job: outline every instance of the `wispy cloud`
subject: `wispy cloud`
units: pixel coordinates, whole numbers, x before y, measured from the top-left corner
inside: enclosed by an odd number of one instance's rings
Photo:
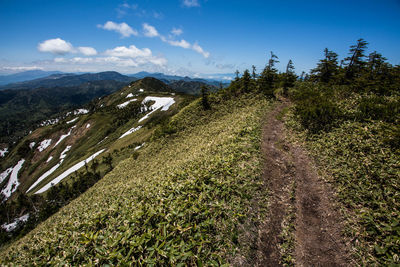
[[[161,41],[167,43],[172,46],[180,47],[186,49],[191,49],[196,52],[202,55],[203,57],[208,58],[210,55],[210,53],[204,50],[197,42],[193,44],[191,44],[187,41],[183,39],[179,40],[175,40],[173,35],[168,37],[168,38],[163,35],[160,34],[154,26],[147,24],[149,23],[145,23],[141,26],[143,26],[143,32],[146,37],[159,37]],[[175,31],[175,36],[183,33],[183,31],[179,29],[173,28],[172,32]]]
[[[141,26],[143,26],[144,35],[147,37],[158,37],[159,35],[158,31],[152,26],[146,23],[145,23]]]
[[[179,41],[171,40],[166,41],[170,44],[170,45],[180,47],[187,49],[188,49],[192,46],[187,41],[183,39]]]
[[[198,1],[199,0],[183,0],[182,4],[184,5],[182,6],[189,7],[199,7],[200,5]]]
[[[171,34],[175,36],[178,36],[182,34],[183,32],[183,30],[179,28],[174,28],[171,30]]]
[[[128,2],[124,2],[124,3],[119,5],[116,9],[118,18],[120,18],[124,17],[129,14],[132,14],[138,17],[142,17],[159,19],[163,19],[164,17],[163,13],[158,11],[152,10],[147,10],[142,8],[137,4],[129,4]]]
[[[43,70],[44,69],[43,67],[35,66],[4,66],[6,67],[1,67],[2,70],[20,71],[39,70]]]
[[[99,28],[101,28],[107,30],[118,32],[123,38],[128,37],[129,37],[132,35],[137,36],[138,34],[138,32],[134,29],[124,22],[120,23],[116,23],[112,21],[108,21],[103,25],[100,24],[96,26]]]
[[[43,52],[47,52],[55,54],[62,55],[73,52],[74,50],[72,44],[63,40],[59,38],[54,38],[56,39],[51,39],[43,41],[44,42],[39,43],[38,48],[39,51]]]
[[[206,59],[207,58],[210,56],[210,53],[203,50],[203,48],[199,45],[197,44],[199,43],[195,43],[192,45],[192,49],[198,53],[203,55]]]

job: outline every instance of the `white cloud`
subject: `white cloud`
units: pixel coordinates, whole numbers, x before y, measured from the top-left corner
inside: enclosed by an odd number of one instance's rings
[[[55,38],[57,39],[51,39],[44,41],[38,45],[38,50],[42,52],[49,52],[54,54],[63,55],[68,53],[73,52],[73,46],[68,42],[59,38]]]
[[[210,53],[203,50],[203,48],[201,47],[196,43],[192,45],[192,49],[198,53],[201,54],[206,58],[208,58],[210,55]]]
[[[106,30],[115,31],[121,34],[122,37],[129,37],[132,35],[137,36],[138,34],[138,32],[130,27],[129,25],[124,22],[119,24],[111,21],[107,21],[104,25],[97,25],[97,27],[101,28]]]
[[[133,45],[132,45],[128,47],[122,46],[117,47],[113,49],[106,50],[105,53],[106,55],[118,57],[128,57],[132,58],[143,57],[151,57],[152,53],[150,49],[146,48],[140,49]]]
[[[181,35],[183,32],[183,30],[179,28],[180,29],[174,28],[171,30],[171,34],[177,36]]]
[[[183,2],[182,2],[184,6],[189,7],[199,7],[200,5],[198,1],[199,0],[183,0]]]
[[[152,26],[146,23],[143,24],[144,35],[148,37],[155,37],[159,36],[159,34],[157,30]]]
[[[3,70],[20,71],[37,70],[43,70],[43,67],[35,66],[17,66],[13,67],[9,66],[7,66],[0,68]]]
[[[173,46],[176,46],[181,47],[187,49],[188,49],[192,46],[187,41],[183,39],[179,41],[171,40],[169,40],[168,43]]]
[[[78,51],[84,55],[87,56],[92,56],[97,55],[97,53],[96,49],[95,49],[91,47],[78,47]]]

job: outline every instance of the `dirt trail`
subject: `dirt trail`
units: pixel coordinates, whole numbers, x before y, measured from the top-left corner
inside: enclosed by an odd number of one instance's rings
[[[340,214],[332,205],[333,194],[317,175],[305,151],[299,146],[290,144],[286,140],[286,133],[282,121],[277,118],[284,108],[290,106],[287,101],[277,103],[275,108],[267,115],[263,129],[262,151],[264,156],[264,168],[263,175],[270,192],[269,214],[265,221],[262,225],[258,235],[257,253],[254,266],[281,266],[280,244],[282,243],[282,223],[286,216],[289,206],[294,204],[290,201],[290,186],[294,181],[296,185],[294,194],[295,198],[294,207],[296,214],[294,235],[295,239],[294,257],[296,266],[350,266],[349,255],[341,234]]]

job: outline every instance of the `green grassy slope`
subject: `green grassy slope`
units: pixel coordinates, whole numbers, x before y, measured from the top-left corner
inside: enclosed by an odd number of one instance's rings
[[[69,204],[26,236],[1,253],[1,262],[19,264],[62,264],[67,262],[73,265],[88,263],[99,264],[136,262],[140,264],[177,264],[222,263],[235,252],[239,245],[238,238],[240,234],[238,226],[249,216],[249,205],[251,196],[262,190],[260,179],[260,118],[267,105],[266,101],[255,97],[245,97],[227,101],[218,105],[214,103],[212,111],[203,111],[199,101],[195,101],[172,118],[167,127],[160,128],[158,138],[148,143],[140,151],[138,156],[129,158],[121,162],[116,168],[80,197]],[[173,128],[175,133],[171,135],[164,134],[166,128]]]
[[[332,125],[329,129],[313,134],[302,126],[300,118],[296,114],[296,110],[302,102],[296,102],[296,106],[288,113],[287,124],[301,141],[306,145],[316,161],[319,171],[336,192],[346,224],[345,233],[350,241],[356,261],[362,266],[397,266],[400,262],[400,186],[399,115],[399,108],[400,98],[398,94],[381,97],[383,104],[373,105],[369,102],[372,97],[368,94],[353,92],[342,95],[340,88],[332,87],[331,91],[327,90],[323,91],[325,99],[330,99],[335,106],[337,115],[328,120]],[[305,84],[314,90],[314,93],[319,91],[314,85]],[[374,108],[365,108],[365,103]],[[305,90],[299,86],[294,90]],[[314,101],[315,106],[322,102]]]

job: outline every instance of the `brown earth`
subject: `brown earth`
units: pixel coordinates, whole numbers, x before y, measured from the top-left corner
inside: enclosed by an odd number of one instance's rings
[[[342,232],[341,216],[335,205],[334,195],[330,189],[318,176],[312,162],[307,155],[306,151],[299,145],[289,143],[286,139],[286,133],[283,121],[278,118],[285,108],[289,107],[290,103],[283,99],[281,102],[277,102],[275,108],[267,114],[263,128],[262,149],[264,160],[263,177],[269,191],[269,214],[258,228],[256,252],[253,259],[247,261],[244,265],[259,266],[282,266],[280,244],[284,241],[281,237],[283,223],[288,214],[288,209],[293,203],[290,199],[291,190],[295,190],[294,195],[295,225],[293,234],[295,241],[293,255],[296,266],[353,266]],[[290,189],[293,182],[297,187]]]

